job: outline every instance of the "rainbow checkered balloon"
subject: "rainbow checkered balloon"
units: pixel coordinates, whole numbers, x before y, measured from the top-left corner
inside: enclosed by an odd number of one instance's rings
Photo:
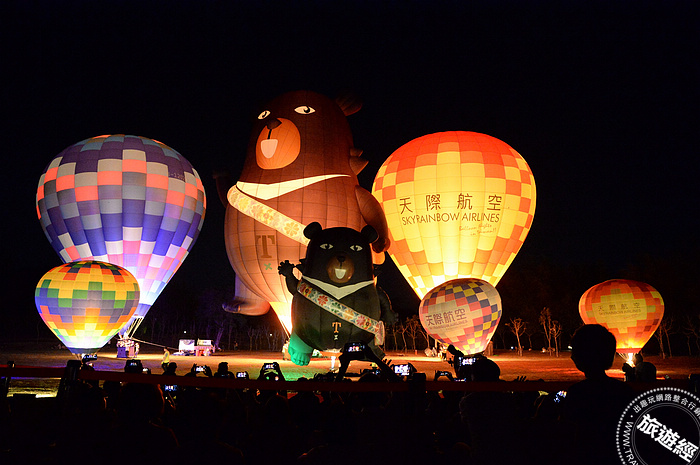
[[[640,351],[659,326],[664,314],[664,302],[658,291],[649,284],[630,280],[614,279],[596,285],[587,290],[579,300],[579,312],[584,324],[599,324],[607,328],[617,338],[617,350],[622,353],[636,353]]]
[[[35,304],[43,321],[73,354],[93,354],[103,347],[130,319],[136,311],[140,295],[138,283],[134,276],[125,269],[112,264],[94,261],[78,261],[61,265],[52,269],[41,278],[35,290]]]
[[[500,294],[493,286],[484,280],[473,278],[465,278],[449,281],[438,286],[426,294],[420,303],[419,316],[421,323],[430,336],[446,344],[451,344],[466,354],[476,354],[484,351],[496,330],[502,314]]]
[[[534,178],[528,165],[521,155],[503,141],[484,134],[461,131],[451,131],[422,136],[401,146],[381,166],[375,178],[372,192],[382,206],[386,217],[392,242],[388,253],[417,295],[422,298],[430,289],[449,280],[468,277],[483,279],[495,286],[513,261],[528,234],[534,217],[536,194]]]
[[[36,198],[37,214],[47,237],[63,261],[92,260],[107,262],[126,268],[137,278],[141,291],[141,301],[130,325],[134,330],[189,253],[202,227],[206,204],[205,192],[199,175],[185,158],[167,145],[144,137],[125,135],[108,135],[84,140],[65,149],[51,161],[40,178]]]

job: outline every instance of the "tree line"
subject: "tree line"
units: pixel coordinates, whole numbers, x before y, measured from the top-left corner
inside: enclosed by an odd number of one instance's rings
[[[604,263],[556,265],[545,260],[513,264],[496,287],[502,299],[503,314],[492,341],[496,349],[511,349],[521,353],[525,351],[543,351],[555,355],[566,349],[573,334],[583,324],[578,311],[578,302],[582,294],[592,286],[612,278],[631,279],[648,283],[658,290],[665,302],[665,315],[658,330],[644,348],[644,352],[663,356],[682,355],[700,355],[700,311],[696,305],[700,300],[700,288],[695,282],[697,274],[694,269],[699,253],[692,252],[682,257],[664,257],[640,256],[635,265],[613,272]],[[164,342],[176,340],[178,334],[185,330],[216,341],[223,347],[231,347],[235,342],[240,350],[279,350],[284,342],[286,334],[273,312],[259,317],[249,317],[222,311],[222,304],[233,299],[233,289],[206,289],[200,292],[184,289],[168,299],[169,305],[154,305],[138,333],[151,340]],[[406,299],[395,299],[391,301],[401,302],[395,309],[400,317],[398,323],[387,327],[385,350],[420,351],[436,346],[436,341],[430,337],[421,324],[418,316],[417,298],[414,304],[406,305]]]
[[[497,286],[502,299],[503,315],[492,340],[496,349],[544,351],[555,355],[567,348],[572,335],[583,324],[578,312],[578,302],[582,294],[592,286],[612,278],[629,279],[645,282],[656,288],[664,299],[665,315],[658,330],[644,348],[644,352],[663,356],[684,355],[700,356],[700,294],[695,267],[700,260],[698,247],[681,256],[641,256],[631,265],[613,272],[605,263],[554,264],[546,260],[514,262]],[[193,283],[171,283],[150,310],[134,337],[175,348],[179,338],[185,334],[202,339],[212,339],[220,348],[246,350],[281,350],[286,338],[286,333],[273,311],[258,318],[225,312],[222,306],[234,299],[233,285],[225,288],[195,288]],[[410,291],[389,295],[400,318],[395,325],[387,327],[385,350],[423,350],[437,345],[421,325],[417,314],[419,301],[416,297],[406,298]],[[2,340],[54,339],[34,309],[29,311],[34,317],[18,312],[5,312],[0,315]]]

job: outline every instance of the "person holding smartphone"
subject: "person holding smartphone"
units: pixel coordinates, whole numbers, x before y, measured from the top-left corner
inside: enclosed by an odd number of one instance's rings
[[[200,373],[208,377],[212,377],[213,375],[212,371],[210,367],[206,365],[201,365],[193,364],[189,373],[188,373],[184,376],[192,376],[196,377]]]
[[[213,377],[222,378],[233,378],[234,374],[230,371],[229,370],[228,366],[228,362],[223,361],[225,362],[220,362],[218,365],[217,371],[213,374]]]

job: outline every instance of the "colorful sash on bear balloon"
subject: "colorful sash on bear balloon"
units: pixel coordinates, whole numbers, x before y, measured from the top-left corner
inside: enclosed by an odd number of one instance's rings
[[[383,345],[385,336],[384,323],[380,321],[358,312],[336,300],[332,297],[312,287],[304,281],[300,280],[297,290],[300,294],[315,304],[332,314],[354,325],[359,328],[374,334],[376,345]]]
[[[242,213],[294,240],[304,245],[308,245],[309,239],[303,235],[304,225],[299,222],[260,202],[244,193],[237,186],[233,186],[228,192],[227,197],[230,204],[236,209]]]

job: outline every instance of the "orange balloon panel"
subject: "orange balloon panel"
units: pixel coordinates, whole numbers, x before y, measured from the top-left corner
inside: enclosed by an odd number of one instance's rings
[[[587,290],[582,296],[579,303],[579,312],[584,324],[599,324],[605,327],[614,334],[617,340],[617,350],[626,353],[635,353],[640,351],[659,326],[664,312],[664,302],[658,291],[648,284],[631,280],[613,279],[596,285]]]
[[[94,261],[78,261],[61,265],[47,272],[40,280],[35,291],[35,303],[41,317],[45,323],[72,353],[79,354],[89,354],[97,352],[129,321],[136,311],[139,301],[140,293],[137,279],[124,268],[112,264]]]
[[[446,344],[451,344],[466,354],[477,354],[485,350],[495,331],[502,315],[501,300],[499,293],[492,285],[483,280],[472,278],[453,280],[442,284],[433,289],[422,299],[419,309],[419,316],[422,324],[430,336],[435,338]]]
[[[398,149],[384,162],[375,178],[373,193],[384,209],[392,242],[388,252],[420,298],[441,283],[454,279],[470,277],[481,278],[495,286],[519,251],[531,227],[535,210],[536,192],[534,178],[529,167],[521,155],[504,142],[484,134],[456,131],[427,135],[409,142]]]

